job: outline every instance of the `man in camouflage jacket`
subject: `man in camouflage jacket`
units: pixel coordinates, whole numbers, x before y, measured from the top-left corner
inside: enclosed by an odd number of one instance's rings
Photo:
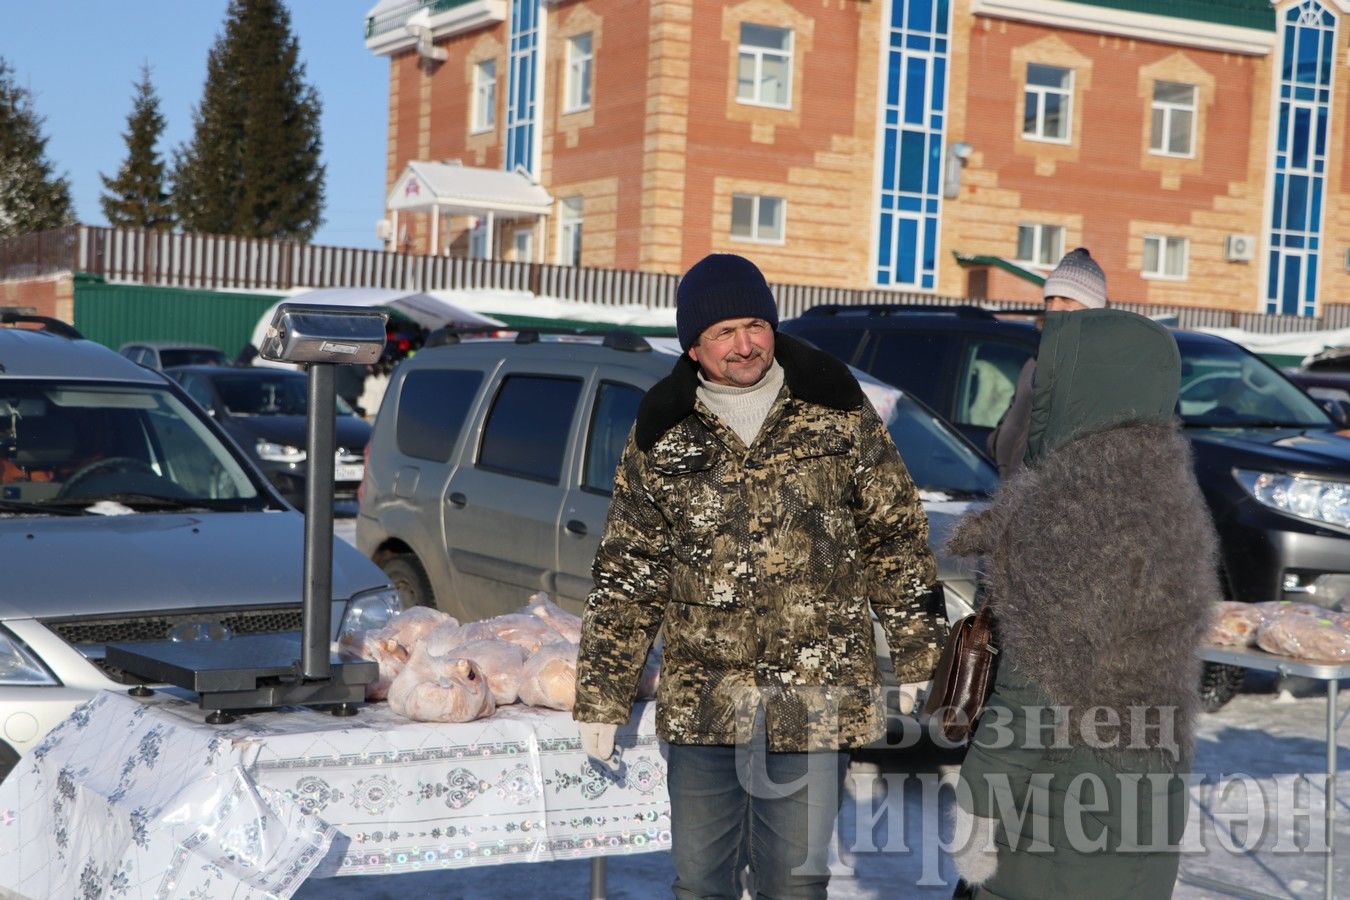
[[[936,571],[919,496],[883,423],[844,364],[777,331],[776,305],[759,269],[742,257],[716,253],[690,269],[680,283],[676,319],[685,356],[645,397],[618,467],[606,528],[593,568],[595,587],[587,602],[580,650],[575,713],[588,752],[603,757],[612,749],[614,726],[627,722],[644,660],[660,628],[665,632],[657,712],[658,732],[671,746],[669,760],[677,896],[735,896],[728,875],[734,860],[693,861],[741,834],[687,836],[736,799],[683,816],[680,761],[691,751],[743,746],[757,727],[771,767],[782,757],[827,751],[840,781],[847,759],[838,750],[868,743],[883,734],[884,718],[869,607],[882,621],[899,682],[922,682],[931,676],[945,631],[930,609]],[[787,878],[791,865],[772,861],[773,846],[749,854],[761,891],[785,878],[783,896],[822,896],[827,875],[809,884]],[[705,754],[688,765],[703,774],[717,766]],[[726,819],[739,830],[744,813]],[[837,799],[825,823],[832,831]]]

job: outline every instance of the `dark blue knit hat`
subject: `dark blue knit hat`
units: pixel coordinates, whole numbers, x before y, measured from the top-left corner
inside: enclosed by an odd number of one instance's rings
[[[734,318],[758,318],[766,320],[775,331],[778,325],[778,314],[775,299],[761,271],[750,260],[735,254],[715,253],[706,256],[687,271],[678,284],[676,318],[678,337],[682,349],[688,350],[708,327],[722,320]]]

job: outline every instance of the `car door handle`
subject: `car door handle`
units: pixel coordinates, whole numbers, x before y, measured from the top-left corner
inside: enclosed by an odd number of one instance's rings
[[[467,505],[467,498],[462,492],[453,492],[448,495],[447,500],[450,504],[458,508],[462,508]]]
[[[585,536],[588,530],[586,524],[579,520],[573,519],[567,521],[564,527],[567,532],[577,536]]]

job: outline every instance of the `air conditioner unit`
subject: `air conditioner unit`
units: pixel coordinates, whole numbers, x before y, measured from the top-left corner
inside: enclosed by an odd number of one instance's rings
[[[1225,260],[1232,262],[1249,262],[1254,259],[1256,239],[1253,235],[1231,234],[1226,237],[1225,246]]]
[[[392,229],[392,224],[390,220],[386,218],[382,218],[376,222],[375,229],[376,238],[382,241],[387,241],[393,236]]]

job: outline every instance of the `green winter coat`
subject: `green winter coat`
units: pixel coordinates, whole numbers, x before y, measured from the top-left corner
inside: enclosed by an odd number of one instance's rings
[[[1146,900],[1171,896],[1188,799],[1184,782],[1199,681],[1198,649],[1212,601],[1217,598],[1216,538],[1193,472],[1189,443],[1173,421],[1180,367],[1174,338],[1157,323],[1118,309],[1048,314],[1038,358],[1025,468],[1004,485],[988,509],[960,521],[950,541],[954,552],[985,557],[986,600],[995,615],[1002,650],[995,690],[962,767],[958,806],[975,829],[975,843],[955,853],[958,872],[983,884],[977,897],[1012,900],[1083,897]],[[1063,712],[1059,727],[1034,728],[1052,706]],[[989,836],[996,852],[980,853]]]
[[[697,369],[687,356],[646,395],[618,468],[606,528],[593,568],[595,587],[587,601],[578,666],[576,720],[626,723],[646,654],[660,627],[665,629],[656,726],[663,740],[686,744],[731,744],[748,738],[750,722],[761,708],[770,750],[803,751],[863,745],[882,735],[884,720],[870,611],[874,610],[884,627],[899,682],[929,678],[946,632],[931,608],[936,566],[927,542],[927,521],[916,490],[884,426],[847,368],[827,355],[778,334],[774,351],[786,379],[754,442],[748,448],[696,398]]]

